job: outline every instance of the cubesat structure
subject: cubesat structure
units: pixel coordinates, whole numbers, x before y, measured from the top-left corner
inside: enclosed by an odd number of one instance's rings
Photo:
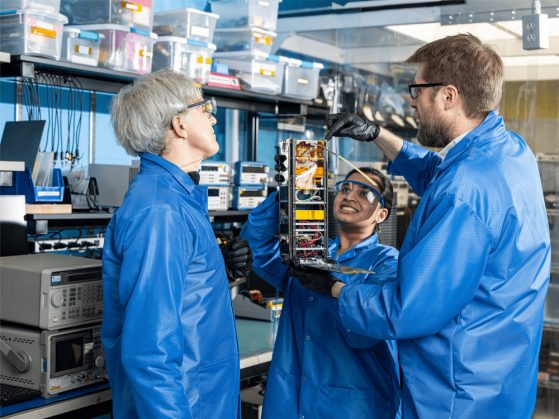
[[[329,271],[344,273],[370,273],[370,272],[334,263],[328,259],[328,152],[326,140],[303,140],[290,138],[279,142],[279,152],[276,156],[276,174],[275,179],[278,183],[280,236],[280,249],[282,261],[286,265],[304,266]]]

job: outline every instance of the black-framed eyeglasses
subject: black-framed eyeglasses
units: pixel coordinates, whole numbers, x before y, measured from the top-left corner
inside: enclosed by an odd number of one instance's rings
[[[203,111],[208,114],[208,116],[215,115],[217,110],[217,105],[216,101],[214,97],[210,97],[210,98],[187,105],[181,108],[176,114],[176,116],[190,109],[199,107],[203,107]]]
[[[448,84],[442,83],[424,83],[420,84],[410,84],[408,85],[410,96],[414,100],[418,98],[418,95],[421,88],[434,87],[448,86]]]

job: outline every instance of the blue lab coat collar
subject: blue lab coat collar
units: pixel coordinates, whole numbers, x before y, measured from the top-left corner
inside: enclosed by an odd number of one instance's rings
[[[177,181],[188,193],[192,193],[192,192],[196,186],[190,176],[173,163],[157,155],[149,153],[140,153],[141,165],[141,170],[153,173],[164,173],[166,172],[172,175]]]
[[[329,256],[334,259],[339,263],[352,258],[358,253],[376,246],[379,244],[379,240],[377,234],[375,233],[370,236],[352,248],[337,256],[337,250],[340,244],[340,240],[339,235],[335,237],[335,239],[330,241],[329,250]]]

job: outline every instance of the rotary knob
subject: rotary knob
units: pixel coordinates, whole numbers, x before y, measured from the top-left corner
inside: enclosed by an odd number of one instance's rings
[[[103,356],[100,356],[96,357],[94,362],[95,366],[95,367],[99,368],[103,368],[105,363],[104,357]]]
[[[55,307],[59,307],[63,305],[64,301],[64,296],[60,293],[56,293],[51,296],[51,304]]]

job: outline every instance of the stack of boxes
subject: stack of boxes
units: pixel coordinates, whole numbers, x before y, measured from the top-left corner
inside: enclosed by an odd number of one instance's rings
[[[70,25],[76,25],[67,30],[68,59],[78,62],[89,54],[94,56],[95,45],[99,45],[98,65],[115,70],[140,74],[149,73],[152,69],[153,48],[158,36],[152,32],[153,22],[153,0],[136,0],[132,1],[110,0],[94,0],[85,4],[80,0],[62,0],[61,11],[68,17]],[[82,58],[77,56],[81,50]]]
[[[279,0],[269,0],[265,1],[253,0],[210,0],[212,11],[221,15],[215,37],[217,47],[216,60],[225,66],[219,71],[224,71],[228,68],[231,73],[239,78],[245,89],[253,91],[271,94],[280,94],[282,86],[284,65],[279,61],[279,57],[270,55],[276,35],[277,20]]]
[[[307,100],[312,100],[318,96],[319,73],[323,66],[322,64],[271,55],[273,44],[276,37],[276,31],[278,15],[279,0],[211,0],[212,11],[219,13],[221,17],[216,32],[216,43],[217,47],[216,60],[225,67],[216,66],[216,71],[228,71],[240,79],[245,90],[277,95],[282,94],[286,96]]]
[[[0,0],[0,50],[15,55],[34,55],[59,60],[61,55],[63,32],[63,27],[68,21],[66,17],[60,13],[60,0]]]
[[[212,42],[216,23],[220,17],[216,14],[210,13],[191,8],[182,9],[157,12],[155,16],[154,30],[158,33],[159,38],[155,46],[154,57],[154,70],[165,68],[171,68],[184,73],[192,79],[201,84],[208,83],[212,62],[212,56],[217,47]]]

